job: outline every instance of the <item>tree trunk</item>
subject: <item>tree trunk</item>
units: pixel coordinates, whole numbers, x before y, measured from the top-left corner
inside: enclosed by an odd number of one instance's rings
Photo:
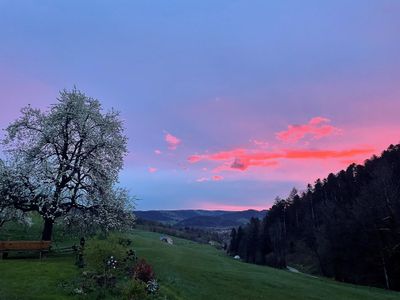
[[[51,241],[53,228],[54,222],[54,220],[45,218],[47,219],[44,219],[44,227],[42,233],[42,240],[45,241]]]
[[[323,276],[327,276],[324,265],[323,264],[321,257],[319,254],[318,250],[315,248],[313,249],[315,254],[316,255],[318,260],[319,266],[320,271]]]
[[[316,229],[317,226],[316,225],[316,217],[314,211],[313,199],[311,197],[311,211],[313,223],[313,225]]]
[[[389,289],[390,289],[389,279],[385,260],[384,255],[381,251],[381,257],[382,261],[383,271],[384,272],[386,288]]]

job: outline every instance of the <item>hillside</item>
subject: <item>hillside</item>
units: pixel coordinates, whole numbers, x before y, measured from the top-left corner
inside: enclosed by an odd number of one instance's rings
[[[335,174],[331,173],[322,179],[317,179],[313,185],[308,185],[306,190],[299,193],[294,188],[286,199],[277,199],[262,222],[253,218],[248,225],[236,231],[232,230],[229,251],[232,256],[239,255],[248,262],[278,267],[294,265],[304,270],[343,282],[373,286],[400,291],[400,191],[399,187],[400,169],[400,144],[390,146],[379,156],[373,156],[361,165],[352,164]]]
[[[254,265],[236,261],[210,246],[198,244],[190,241],[174,238],[174,245],[163,244],[159,240],[159,234],[141,231],[134,231],[130,236],[140,257],[145,257],[154,267],[161,286],[162,292],[171,300],[224,299],[235,300],[250,299],[254,300],[263,299],[272,299],[276,300],[285,299],[330,299],[334,300],[344,299],[348,300],[357,299],[368,300],[377,299],[384,300],[399,299],[400,294],[379,289],[338,283],[331,280],[319,278],[313,278],[306,275],[292,273],[267,267]],[[78,270],[73,264],[74,256],[52,256],[44,261],[33,259],[26,260],[14,259],[5,260],[0,262],[1,275],[0,280],[0,287],[1,299],[79,299],[64,292],[58,287],[60,280],[65,280],[77,274]]]
[[[290,272],[267,267],[248,264],[236,261],[208,245],[203,245],[181,239],[174,239],[175,244],[171,246],[159,243],[159,234],[140,231],[135,231],[135,239],[139,255],[146,257],[152,264],[161,280],[164,288],[170,292],[171,299],[188,299],[192,300],[211,299],[221,300],[223,299],[236,300],[250,299],[254,300],[269,299],[277,300],[284,299],[325,299],[345,300],[360,299],[364,300],[373,299],[398,299],[400,294],[395,292],[388,292],[382,289],[370,288],[338,283],[324,278],[312,278],[307,275],[290,273]]]
[[[241,211],[203,210],[151,210],[149,211],[136,211],[135,213],[137,217],[145,220],[159,222],[164,224],[171,225],[178,227],[187,227],[210,228],[229,228],[239,226],[247,223],[252,217],[261,218],[265,216],[266,211],[249,210]]]

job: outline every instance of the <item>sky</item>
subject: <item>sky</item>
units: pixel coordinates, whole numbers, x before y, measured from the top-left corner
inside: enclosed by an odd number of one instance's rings
[[[60,90],[76,87],[90,96],[100,100],[105,110],[113,108],[121,112],[129,142],[124,168],[120,175],[120,183],[137,199],[137,209],[264,209],[271,206],[276,196],[286,197],[293,187],[303,191],[307,184],[341,170],[351,163],[360,163],[389,146],[400,142],[400,0],[273,1],[176,0],[108,1],[24,1],[0,0],[0,128],[4,128],[19,116],[20,109],[28,104],[46,110],[56,99]]]

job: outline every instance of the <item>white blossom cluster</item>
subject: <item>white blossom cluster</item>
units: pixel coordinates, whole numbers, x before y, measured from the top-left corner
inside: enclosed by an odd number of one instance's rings
[[[118,264],[118,262],[112,255],[110,258],[106,260],[106,264],[107,268],[112,269],[116,269]]]
[[[22,116],[6,128],[6,134],[3,144],[6,148],[7,159],[3,166],[6,175],[4,180],[0,179],[0,191],[7,203],[23,212],[36,211],[46,220],[51,223],[56,219],[62,216],[67,216],[76,211],[86,211],[82,215],[86,217],[87,213],[93,214],[93,220],[99,223],[110,222],[107,226],[111,229],[119,226],[122,204],[120,198],[122,192],[114,187],[118,179],[118,174],[122,167],[126,148],[127,139],[123,133],[123,126],[118,113],[114,111],[103,113],[99,101],[92,99],[75,89],[71,91],[62,91],[57,103],[51,107],[49,111],[43,112],[29,106],[21,110]]]
[[[108,197],[102,198],[95,210],[87,210],[71,209],[64,217],[63,221],[66,226],[66,228],[72,232],[77,232],[81,235],[85,233],[95,233],[100,228],[105,233],[114,230],[120,230],[129,229],[133,226],[135,221],[133,201],[129,196],[126,190],[119,188],[114,188]]]
[[[32,222],[32,218],[27,214],[23,212],[12,207],[0,207],[0,227],[7,222],[12,222],[10,221],[16,222],[22,225],[30,227],[33,223]]]
[[[2,160],[0,160],[0,227],[6,223],[12,221],[17,222],[23,225],[30,226],[32,225],[32,220],[30,216],[26,213],[20,210],[15,209],[13,205],[12,199],[9,194],[9,190],[14,188],[10,179],[8,175],[6,166]]]

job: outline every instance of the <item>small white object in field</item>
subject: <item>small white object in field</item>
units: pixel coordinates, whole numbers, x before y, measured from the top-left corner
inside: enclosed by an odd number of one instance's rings
[[[234,256],[235,261],[236,260],[240,260],[240,256],[239,255],[235,255],[237,256]]]
[[[173,245],[173,241],[172,238],[165,236],[161,236],[160,239],[160,241],[164,242],[168,244]]]
[[[288,266],[287,265],[287,269],[291,272],[296,273],[300,273],[300,271],[292,267]]]

